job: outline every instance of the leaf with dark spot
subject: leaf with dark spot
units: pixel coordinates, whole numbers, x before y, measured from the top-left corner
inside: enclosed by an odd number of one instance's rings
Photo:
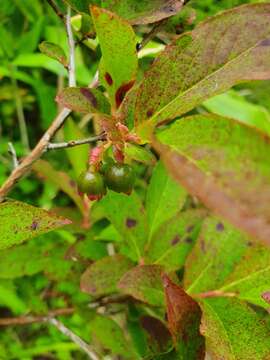
[[[132,87],[134,84],[134,80],[133,80],[126,84],[124,84],[119,88],[118,88],[115,95],[115,99],[116,107],[119,108],[119,107],[124,99],[124,98],[127,93]]]
[[[32,206],[21,202],[8,200],[0,204],[0,227],[1,231],[0,246],[0,250],[8,248],[14,245],[20,244],[26,240],[48,232],[71,223],[71,221],[44,210]]]
[[[64,89],[57,95],[56,100],[58,103],[74,111],[84,113],[101,114],[99,113],[109,114],[110,108],[108,101],[101,91],[95,89],[74,87],[70,87]]]
[[[127,218],[126,221],[126,225],[128,228],[132,228],[137,225],[137,221],[136,220],[131,218]]]
[[[109,86],[110,84],[110,87],[113,83],[113,80],[111,76],[107,71],[105,74],[105,79]]]
[[[268,44],[270,33],[270,23],[269,19],[270,7],[269,2],[259,4],[250,4],[232,9],[219,14],[198,25],[192,32],[184,34],[172,42],[156,59],[151,68],[147,71],[138,91],[135,113],[137,128],[140,136],[149,140],[148,130],[160,123],[171,120],[189,111],[212,96],[222,93],[236,84],[243,81],[269,79],[270,75],[269,59],[270,55],[270,48]],[[147,111],[152,107],[155,111],[150,120],[148,120]]]
[[[63,64],[66,68],[68,65],[68,61],[65,53],[63,49],[58,45],[47,41],[43,41],[43,42],[39,44],[39,47],[40,51],[51,58],[56,60]]]
[[[200,333],[200,325],[202,313],[198,303],[194,300],[180,287],[172,282],[168,276],[164,274],[163,277],[163,282],[165,294],[168,323],[169,328],[174,340],[175,345],[182,359],[197,360],[203,360],[205,356],[205,341],[203,337]]]

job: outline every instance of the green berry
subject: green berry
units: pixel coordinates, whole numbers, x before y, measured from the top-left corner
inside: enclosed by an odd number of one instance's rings
[[[115,164],[115,161],[110,157],[105,157],[107,158],[103,158],[102,164],[100,168],[100,172],[103,174],[105,174],[110,167]]]
[[[90,200],[94,200],[99,199],[106,193],[106,188],[103,176],[100,173],[91,171],[92,170],[89,170],[82,172],[78,180],[78,189],[79,193],[83,193],[87,194]]]
[[[133,188],[135,180],[135,174],[133,169],[130,165],[117,163],[110,166],[105,173],[105,180],[107,185],[110,189],[120,193],[122,192],[128,194],[130,194]]]

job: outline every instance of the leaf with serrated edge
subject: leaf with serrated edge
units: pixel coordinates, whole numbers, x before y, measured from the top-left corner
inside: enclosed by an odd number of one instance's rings
[[[239,300],[230,298],[212,298],[199,302],[203,312],[203,316],[201,329],[203,334],[206,338],[207,349],[214,359],[221,360],[221,359],[232,360],[256,360],[269,359],[270,353],[270,331],[266,325],[255,312],[243,302]]]
[[[135,115],[139,133],[146,137],[149,129],[159,123],[170,120],[187,112],[211,96],[216,95],[225,91],[234,85],[242,81],[270,78],[270,4],[251,4],[232,9],[219,14],[197,26],[194,31],[182,35],[166,48],[162,54],[156,59],[150,70],[146,73],[138,92]]]
[[[22,202],[8,200],[0,203],[0,227],[1,231],[0,250],[19,244],[28,239],[32,238],[60,227],[71,223],[71,221],[55,215],[49,212]]]
[[[208,115],[198,115],[182,119],[158,134],[159,142],[154,143],[155,148],[160,153],[165,164],[174,177],[193,195],[198,197],[205,205],[217,214],[228,220],[234,225],[268,244],[270,243],[270,179],[269,162],[270,142],[269,138],[259,133],[254,129],[236,121],[218,116]]]
[[[90,265],[87,269],[83,274],[81,278],[81,290],[94,296],[107,295],[117,291],[117,284],[120,279],[127,271],[133,267],[133,264],[130,260],[119,254],[113,256],[109,256],[101,259]]]

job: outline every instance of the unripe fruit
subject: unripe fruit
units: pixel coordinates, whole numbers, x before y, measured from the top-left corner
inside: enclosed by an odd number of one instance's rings
[[[130,194],[133,188],[135,180],[135,174],[133,169],[130,165],[117,163],[110,166],[105,173],[105,180],[107,185],[110,189],[120,193],[121,192],[128,194]]]
[[[105,174],[111,166],[115,164],[115,161],[110,157],[105,157],[107,158],[103,158],[103,160],[102,164],[100,168],[100,173]]]
[[[89,170],[82,172],[78,180],[78,189],[79,193],[83,193],[87,194],[90,200],[97,200],[101,198],[102,198],[102,196],[106,194],[106,188],[103,176],[100,173],[91,171],[92,170]]]

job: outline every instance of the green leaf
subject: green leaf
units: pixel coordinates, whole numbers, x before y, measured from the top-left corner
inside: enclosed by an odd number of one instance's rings
[[[146,165],[154,165],[156,161],[156,159],[152,152],[148,149],[144,147],[129,143],[126,143],[125,150],[125,154],[128,159],[131,159],[142,163]]]
[[[214,113],[219,115],[233,118],[241,121],[246,124],[253,126],[267,134],[270,135],[270,115],[268,111],[263,107],[258,105],[253,104],[247,101],[235,91],[232,90],[226,93],[216,96],[210,99],[203,103],[203,106],[208,110]]]
[[[77,146],[73,148],[67,149],[66,150],[68,157],[73,168],[76,176],[78,178],[81,173],[81,172],[85,170],[87,166],[88,157],[89,153],[89,146],[90,145],[86,144],[85,145]],[[86,137],[84,133],[78,126],[71,118],[68,118],[66,122],[65,121],[64,133],[65,137],[65,141],[75,140],[78,139],[82,139]]]
[[[63,0],[68,4],[75,10],[79,12],[89,13],[89,6],[92,5],[100,5],[101,1],[102,0]]]
[[[147,137],[148,128],[162,122],[167,121],[187,112],[208,98],[223,92],[241,81],[260,79],[266,79],[270,77],[269,63],[270,49],[269,43],[270,31],[270,24],[268,20],[268,16],[270,9],[270,4],[253,4],[232,9],[213,17],[196,27],[194,31],[184,34],[178,38],[164,50],[147,73],[139,89],[135,114],[137,125],[142,124],[138,132]]]
[[[200,303],[203,313],[202,330],[203,334],[206,338],[206,343],[210,353],[214,356],[214,359],[239,360],[260,360],[269,358],[270,350],[270,332],[266,325],[255,312],[244,303],[238,300],[229,298],[214,298],[205,300]]]
[[[174,15],[181,10],[183,5],[183,1],[179,0],[120,0],[101,0],[102,6],[116,13],[120,16],[128,20],[132,25],[153,23],[169,17]]]
[[[156,149],[161,153],[164,162],[172,174],[192,195],[196,196],[210,209],[244,231],[268,244],[270,237],[270,186],[269,160],[270,142],[269,138],[237,121],[217,116],[205,115],[198,115],[185,118],[180,120],[160,133],[158,139],[167,146],[156,143]]]
[[[31,30],[27,32],[22,34],[19,39],[18,49],[17,52],[21,54],[22,53],[31,53],[35,51],[38,44],[40,40],[41,35],[44,25],[44,17],[39,17],[36,21]]]
[[[269,304],[262,299],[262,294],[270,290],[270,248],[259,245],[255,245],[249,247],[241,260],[237,265],[234,270],[226,280],[224,285],[218,289],[222,292],[232,292],[240,299],[244,300],[267,309],[269,308]]]
[[[71,223],[70,220],[55,215],[49,212],[18,201],[7,200],[0,204],[0,227],[1,231],[0,250],[5,249],[23,242],[28,239],[32,238],[60,227]]]
[[[65,89],[57,95],[56,100],[59,104],[77,112],[86,113],[98,114],[103,113],[108,114],[110,110],[109,104],[103,93],[96,89],[84,88],[74,87],[70,87]]]
[[[0,305],[6,307],[10,308],[14,314],[21,314],[27,312],[28,308],[24,301],[19,297],[17,293],[16,288],[12,282],[7,280],[1,280],[0,283]]]
[[[228,224],[215,217],[209,217],[204,222],[199,238],[196,243],[185,264],[184,286],[188,293],[197,294],[201,292],[205,292],[216,289],[223,285],[226,278],[232,273],[236,266],[243,256],[250,242],[249,238]]]
[[[90,265],[87,269],[83,274],[81,278],[81,290],[94,296],[100,296],[107,295],[112,293],[117,292],[117,284],[120,279],[127,271],[133,267],[133,264],[130,260],[119,254],[116,255],[105,257],[101,259]]]
[[[133,191],[131,195],[120,194],[112,191],[108,191],[107,195],[99,202],[98,207],[103,208],[105,217],[113,224],[115,228],[121,235],[123,239],[132,252],[132,259],[137,260],[142,257],[145,241],[145,235],[147,232],[147,226],[143,207],[139,196]]]
[[[94,319],[90,323],[90,327],[92,335],[104,348],[110,350],[113,354],[122,355],[126,359],[137,359],[137,357],[132,346],[127,340],[124,335],[123,331],[117,323],[113,320],[111,318],[99,315],[96,315]]]
[[[66,173],[59,171],[55,170],[49,162],[41,159],[34,163],[33,167],[34,171],[44,179],[56,185],[60,189],[64,192],[70,197],[80,210],[83,215],[85,210],[84,205],[82,198],[79,195],[77,191],[77,186],[75,182]]]
[[[165,292],[167,316],[168,318],[168,325],[177,349],[178,359],[183,360],[189,359],[190,360],[201,360],[205,359],[205,341],[200,332],[200,327],[202,312],[197,302],[190,297],[182,288],[172,282],[167,275],[163,275],[163,283]]]
[[[149,227],[149,241],[151,241],[152,236],[159,227],[167,221],[175,216],[181,209],[185,202],[187,193],[185,189],[178,184],[171,176],[167,171],[161,161],[156,166],[153,172],[149,186],[147,191],[146,204],[146,209]]]
[[[197,210],[190,210],[183,212],[181,212],[160,226],[155,233],[148,247],[147,246],[146,256],[147,262],[158,264],[163,266],[168,271],[172,271],[181,268],[184,264],[187,256],[193,247],[198,235],[201,225],[202,220],[205,215],[205,211]]]
[[[130,295],[139,300],[155,306],[164,306],[164,295],[161,278],[162,271],[162,267],[155,265],[140,265],[128,271],[120,280],[118,284],[118,288],[124,293]]]
[[[41,52],[49,57],[58,61],[66,67],[68,66],[68,61],[65,53],[63,49],[58,45],[48,41],[42,41],[44,42],[40,43],[39,48]]]
[[[114,108],[118,108],[121,104],[127,92],[133,85],[135,81],[137,71],[138,63],[136,48],[136,36],[131,26],[125,21],[109,11],[96,7],[92,7],[91,12],[102,52],[102,58],[100,66],[100,80],[102,84],[107,90],[111,99],[111,103]]]

